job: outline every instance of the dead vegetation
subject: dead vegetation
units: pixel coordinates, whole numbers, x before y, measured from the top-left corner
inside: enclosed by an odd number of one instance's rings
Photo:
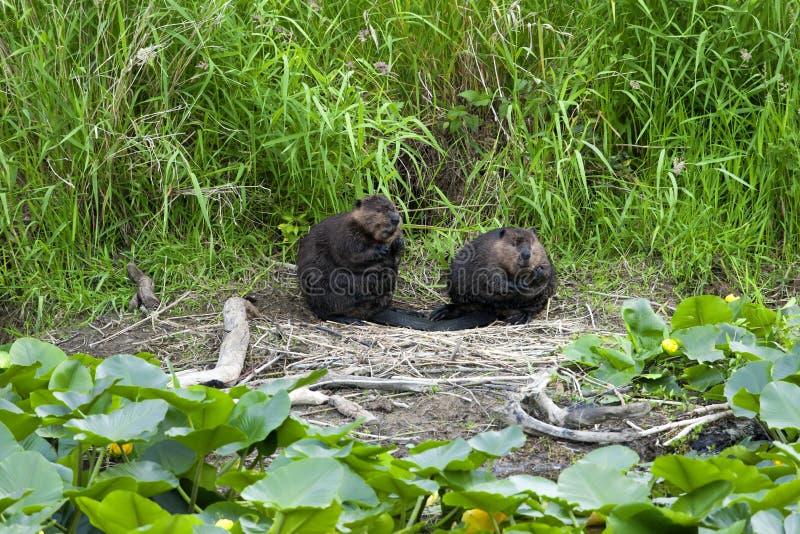
[[[540,316],[526,325],[496,324],[485,328],[455,332],[421,332],[369,324],[351,325],[318,322],[304,306],[297,292],[291,267],[281,263],[274,268],[270,284],[248,295],[261,313],[249,321],[249,343],[239,376],[226,384],[246,384],[254,387],[279,376],[303,375],[315,369],[326,368],[329,373],[311,388],[325,395],[324,404],[294,407],[298,415],[323,426],[346,423],[354,413],[371,420],[356,433],[361,439],[409,446],[430,439],[452,439],[503,426],[513,421],[526,426],[519,413],[524,389],[546,375],[539,392],[545,392],[552,413],[584,409],[587,395],[604,402],[617,399],[624,405],[633,400],[628,394],[591,381],[578,369],[569,365],[559,350],[581,333],[619,330],[618,325],[605,323],[606,315],[586,302],[556,297]],[[103,318],[75,331],[53,333],[50,339],[68,353],[85,352],[99,356],[147,351],[172,364],[176,371],[212,369],[217,365],[227,328],[223,328],[222,307],[230,295],[220,294],[208,300],[207,309],[188,314],[178,305],[202,301],[203,296],[186,293],[173,298],[162,294],[162,306],[143,318],[135,313]],[[644,401],[653,410],[641,410],[642,398],[636,409],[605,421],[578,421],[579,429],[544,437],[534,437],[549,431],[527,426],[532,435],[525,447],[496,463],[498,471],[552,474],[570,463],[574,456],[608,440],[575,440],[575,432],[602,434],[614,433],[646,458],[672,451],[661,444],[684,429],[722,419],[722,412],[683,415],[693,408],[677,401]],[[546,418],[527,405],[524,414]],[[558,421],[537,420],[564,430]],[[415,298],[401,291],[405,305]]]

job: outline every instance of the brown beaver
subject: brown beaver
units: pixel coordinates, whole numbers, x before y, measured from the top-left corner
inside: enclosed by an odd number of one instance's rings
[[[315,225],[300,242],[296,263],[300,287],[307,304],[320,319],[334,319],[343,317],[366,319],[375,313],[388,308],[392,299],[403,242],[399,215],[393,203],[383,195],[372,195],[357,201],[351,211],[332,216]]]
[[[393,203],[383,195],[374,195],[358,200],[351,211],[332,216],[315,225],[300,242],[296,262],[300,288],[308,307],[321,319],[349,323],[366,320],[386,325],[406,327],[421,330],[454,330],[484,325],[494,321],[494,315],[479,313],[437,323],[426,318],[390,309],[401,254],[404,244],[400,227],[400,217]]]
[[[434,310],[431,315],[432,320],[451,319],[472,312],[480,311],[494,314],[496,318],[515,323],[526,323],[544,308],[556,288],[556,275],[550,258],[533,230],[521,228],[500,228],[485,233],[463,247],[452,261],[447,277],[447,287],[451,303]]]

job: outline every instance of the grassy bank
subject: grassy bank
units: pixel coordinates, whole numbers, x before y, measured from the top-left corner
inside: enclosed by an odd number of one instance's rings
[[[378,190],[392,195],[402,207],[420,255],[441,262],[465,232],[500,224],[533,225],[567,271],[589,271],[629,259],[655,264],[681,292],[690,293],[719,277],[759,297],[797,268],[800,201],[800,61],[797,2],[545,2],[474,1],[437,3],[410,1],[155,2],[112,0],[67,4],[2,1],[0,23],[0,300],[31,325],[47,323],[55,313],[90,313],[126,304],[128,288],[121,271],[125,261],[134,260],[145,270],[162,272],[169,288],[211,287],[249,276],[268,255],[294,256],[294,243],[312,222],[349,206],[355,197]]]

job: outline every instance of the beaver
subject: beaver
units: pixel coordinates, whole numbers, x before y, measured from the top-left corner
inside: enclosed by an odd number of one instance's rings
[[[404,244],[400,227],[400,217],[393,203],[384,195],[372,195],[357,201],[351,211],[334,215],[316,224],[300,242],[296,263],[300,288],[307,304],[320,319],[335,319],[339,317],[366,319],[375,313],[389,307],[395,287],[401,252]]]
[[[554,292],[557,283],[555,271],[551,261],[534,230],[523,228],[501,228],[484,233],[463,247],[452,261],[447,277],[447,289],[451,302],[433,311],[430,318],[435,321],[451,319],[479,311],[493,314],[496,318],[517,324],[526,323],[543,309]]]
[[[399,214],[393,203],[384,195],[374,195],[358,200],[351,211],[334,215],[316,224],[300,242],[296,262],[299,285],[307,305],[319,319],[352,324],[364,320],[390,326],[398,326],[420,330],[455,330],[485,325],[493,321],[495,316],[483,313],[471,314],[438,323],[427,318],[390,308],[397,277],[401,254],[404,246]]]

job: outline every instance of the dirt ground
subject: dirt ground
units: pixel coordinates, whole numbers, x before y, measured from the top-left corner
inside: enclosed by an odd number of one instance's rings
[[[601,384],[591,384],[580,370],[566,362],[559,349],[583,333],[625,332],[618,313],[625,295],[590,294],[574,284],[563,283],[547,310],[529,324],[517,326],[498,324],[480,329],[457,332],[420,332],[374,325],[345,325],[320,322],[309,312],[298,294],[292,265],[275,264],[269,283],[249,295],[263,315],[250,321],[250,346],[239,383],[257,384],[271,378],[302,374],[323,367],[333,374],[383,378],[404,377],[439,380],[439,385],[424,393],[339,389],[335,392],[357,403],[377,416],[377,423],[357,430],[356,435],[361,440],[396,445],[401,456],[406,449],[428,439],[468,438],[480,432],[504,428],[508,401],[528,383],[533,372],[541,368],[551,369],[555,377],[547,391],[560,406],[573,403],[589,390],[607,389]],[[161,310],[148,317],[139,311],[104,317],[78,329],[53,332],[43,339],[56,344],[69,354],[83,352],[102,357],[120,353],[150,352],[172,363],[176,370],[214,367],[222,338],[222,305],[230,294],[206,295],[192,294],[162,295]],[[491,468],[499,477],[520,472],[553,478],[578,457],[598,446],[530,435],[523,447],[496,461]],[[728,418],[707,426],[697,441],[697,431],[674,447],[662,445],[674,432],[626,443],[646,461],[658,455],[687,450],[694,443],[718,448],[755,430]],[[634,427],[647,428],[683,417],[693,406],[682,402],[653,399],[651,412],[638,420],[610,422],[589,430],[622,430]],[[294,413],[318,425],[339,425],[350,421],[331,406],[298,407]],[[429,310],[442,298],[434,293],[416,294],[406,280],[398,289],[398,306]],[[464,384],[464,378],[483,378],[480,384]],[[665,301],[654,306],[667,309],[675,304]]]

